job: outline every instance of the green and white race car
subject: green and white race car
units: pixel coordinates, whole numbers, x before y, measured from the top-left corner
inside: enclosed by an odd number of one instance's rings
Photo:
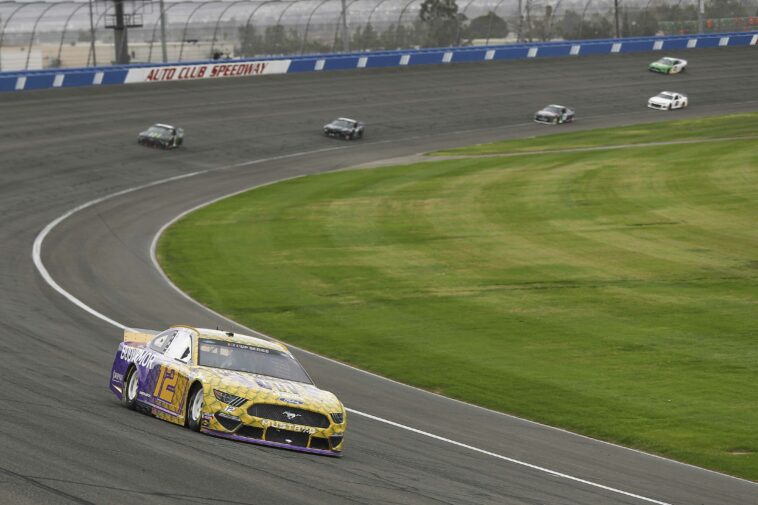
[[[664,57],[649,64],[648,69],[649,71],[667,74],[673,74],[683,72],[687,66],[687,62],[686,60],[668,57]]]

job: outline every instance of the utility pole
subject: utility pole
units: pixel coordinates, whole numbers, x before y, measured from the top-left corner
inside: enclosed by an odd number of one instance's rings
[[[615,28],[615,37],[620,39],[619,11],[618,8],[619,0],[614,0],[614,6]]]
[[[698,33],[703,33],[704,31],[704,16],[705,12],[704,7],[704,0],[698,0]]]
[[[344,52],[349,52],[349,37],[347,25],[347,21],[346,17],[347,15],[346,0],[341,0],[342,12],[342,27],[343,49]]]
[[[160,0],[159,8],[160,8],[161,37],[162,57],[163,63],[167,63],[168,60],[167,55],[166,36],[165,13],[164,4],[164,0]]]
[[[95,43],[95,31],[93,19],[93,6],[92,4],[93,0],[89,0],[89,11],[90,33],[90,49],[92,56],[93,66],[97,66],[96,54]]]

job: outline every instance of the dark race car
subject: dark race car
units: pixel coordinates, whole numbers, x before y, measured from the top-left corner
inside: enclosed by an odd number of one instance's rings
[[[534,116],[534,121],[541,123],[558,124],[562,123],[573,122],[575,113],[574,111],[564,106],[558,105],[550,105],[537,112]]]
[[[345,118],[339,118],[326,125],[323,128],[325,135],[330,136],[337,136],[342,137],[345,139],[355,139],[364,137],[365,124],[356,120]]]
[[[159,147],[165,149],[169,149],[176,148],[182,145],[184,133],[183,129],[164,124],[156,124],[144,131],[139,133],[137,140],[138,144]]]

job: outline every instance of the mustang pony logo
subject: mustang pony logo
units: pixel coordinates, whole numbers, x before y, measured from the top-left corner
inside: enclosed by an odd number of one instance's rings
[[[298,417],[300,417],[303,415],[302,414],[290,412],[288,411],[284,411],[283,413],[287,418],[290,421]]]

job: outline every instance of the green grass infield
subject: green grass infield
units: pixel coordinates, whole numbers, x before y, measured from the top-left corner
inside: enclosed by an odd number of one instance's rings
[[[402,166],[338,172],[286,181],[235,196],[190,214],[167,230],[159,242],[158,256],[169,277],[188,294],[229,317],[285,341],[383,375],[451,397],[753,480],[758,480],[758,113],[555,135],[447,151],[460,157]],[[608,150],[565,151],[616,145]]]

